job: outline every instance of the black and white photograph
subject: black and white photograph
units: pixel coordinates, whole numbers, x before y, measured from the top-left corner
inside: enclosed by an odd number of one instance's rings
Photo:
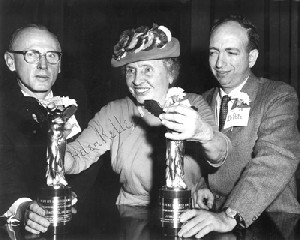
[[[101,239],[106,240],[215,239],[248,240],[300,239],[300,121],[299,117],[300,79],[300,0],[0,0],[0,240],[72,240]]]

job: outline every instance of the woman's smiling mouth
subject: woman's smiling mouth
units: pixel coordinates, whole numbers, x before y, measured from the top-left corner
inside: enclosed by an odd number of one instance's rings
[[[137,87],[139,88],[134,88],[134,91],[136,95],[146,95],[150,90],[150,88],[148,87]]]

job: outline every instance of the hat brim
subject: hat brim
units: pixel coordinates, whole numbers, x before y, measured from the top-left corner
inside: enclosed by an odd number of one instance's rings
[[[156,48],[156,47],[148,51],[141,51],[136,53],[132,52],[133,53],[127,53],[127,55],[119,60],[117,60],[112,57],[111,61],[111,65],[114,67],[118,67],[131,63],[139,61],[150,60],[166,58],[173,57],[179,57],[180,55],[180,44],[178,40],[176,38],[172,37],[170,42],[169,42],[162,48]]]

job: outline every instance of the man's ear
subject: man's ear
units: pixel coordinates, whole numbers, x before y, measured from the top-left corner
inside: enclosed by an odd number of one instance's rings
[[[10,71],[14,71],[16,70],[15,67],[15,62],[14,58],[12,54],[8,52],[5,52],[4,57],[6,64],[10,70]]]
[[[249,54],[249,68],[252,68],[255,64],[258,57],[258,50],[256,49],[254,49],[250,51]]]
[[[59,61],[58,65],[59,63],[58,69],[58,73],[62,72],[61,71],[61,65]]]

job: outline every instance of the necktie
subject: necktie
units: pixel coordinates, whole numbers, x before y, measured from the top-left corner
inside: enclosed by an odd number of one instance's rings
[[[219,130],[220,132],[223,128],[225,123],[226,117],[228,113],[228,103],[231,99],[228,95],[224,95],[222,98],[221,107],[220,107],[219,124]]]

